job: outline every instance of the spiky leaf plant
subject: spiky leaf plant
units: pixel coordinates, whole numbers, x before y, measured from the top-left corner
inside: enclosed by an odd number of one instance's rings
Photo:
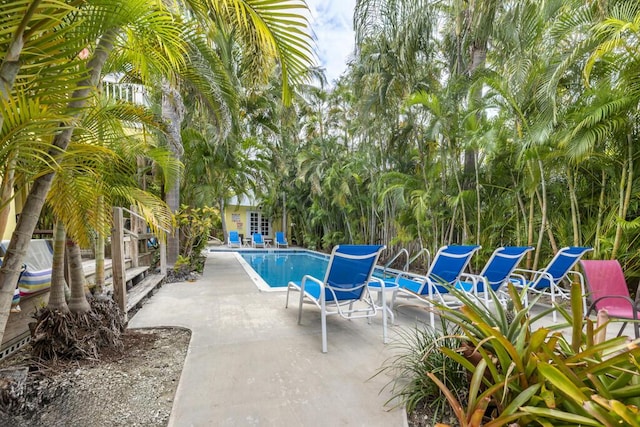
[[[450,323],[443,321],[440,328],[434,328],[427,324],[416,325],[415,329],[403,330],[399,331],[399,339],[393,343],[395,355],[386,360],[376,375],[386,374],[392,377],[391,381],[384,387],[390,389],[392,396],[386,404],[396,407],[404,406],[409,414],[422,407],[426,407],[428,412],[432,414],[434,419],[443,419],[449,417],[451,413],[445,394],[441,391],[436,382],[430,378],[429,374],[448,387],[458,393],[458,398],[464,400],[469,384],[469,373],[456,361],[448,357],[441,351],[443,347],[454,351],[461,351],[463,344],[459,336],[459,328]]]
[[[538,315],[531,313],[532,306],[522,307],[519,296],[512,286],[509,291],[516,310],[514,320],[510,323],[496,295],[492,293],[493,307],[487,307],[471,295],[454,289],[449,290],[465,304],[459,311],[439,305],[443,322],[450,322],[461,330],[461,335],[473,345],[481,360],[473,362],[458,352],[442,347],[441,351],[471,372],[472,376],[466,402],[454,397],[460,392],[444,384],[438,384],[454,410],[461,426],[481,425],[488,427],[508,425],[515,423],[519,426],[598,425],[640,425],[637,407],[640,397],[640,348],[637,341],[630,341],[624,336],[601,341],[593,339],[607,324],[594,325],[592,319],[584,318],[580,285],[574,284],[571,290],[571,312],[560,306],[551,308]],[[565,323],[534,329],[533,324],[550,310],[557,310],[564,317]]]

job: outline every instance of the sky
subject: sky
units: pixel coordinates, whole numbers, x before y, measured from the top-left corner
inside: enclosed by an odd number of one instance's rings
[[[346,64],[354,49],[353,14],[356,0],[306,0],[311,12],[311,24],[316,38],[317,50],[321,66],[325,68],[327,79],[330,84],[346,70]]]

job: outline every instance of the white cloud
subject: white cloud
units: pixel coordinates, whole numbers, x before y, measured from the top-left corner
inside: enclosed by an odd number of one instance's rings
[[[306,0],[311,12],[311,25],[317,39],[317,48],[321,66],[326,69],[327,78],[330,83],[341,75],[346,70],[346,63],[353,53],[354,46],[353,21],[353,13],[355,5],[355,0]]]

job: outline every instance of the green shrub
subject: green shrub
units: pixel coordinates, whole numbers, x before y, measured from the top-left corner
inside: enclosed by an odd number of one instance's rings
[[[176,215],[176,219],[180,229],[180,247],[181,257],[188,259],[191,270],[202,271],[202,252],[205,248],[211,231],[220,220],[219,212],[214,208],[209,207],[197,208],[193,208],[183,205],[180,210]]]
[[[428,377],[426,373],[432,373],[450,389],[463,395],[458,395],[458,399],[465,399],[464,395],[468,389],[469,379],[468,372],[456,361],[446,356],[440,349],[444,347],[455,351],[461,347],[463,341],[458,337],[459,329],[451,324],[443,322],[440,330],[425,324],[410,330],[399,330],[400,339],[393,344],[396,355],[387,360],[377,375],[385,373],[393,378],[387,385],[391,390],[392,398],[386,403],[398,406],[405,406],[409,415],[419,408],[426,407],[428,412],[436,418],[442,419],[447,417],[450,411],[444,394],[433,380]]]
[[[452,293],[461,299],[465,304],[459,311],[440,306],[442,319],[460,328],[462,335],[476,350],[481,360],[474,362],[450,348],[440,347],[443,354],[465,367],[473,375],[466,395],[456,388],[442,381],[432,372],[426,374],[436,382],[447,398],[461,426],[501,426],[505,425],[536,426],[582,425],[587,426],[640,425],[637,406],[640,401],[640,349],[637,342],[629,343],[626,337],[597,340],[598,335],[607,324],[599,325],[583,317],[581,288],[575,283],[571,290],[571,312],[561,307],[552,308],[534,316],[529,308],[522,307],[519,296],[513,287],[508,288],[514,304],[515,317],[511,321],[494,293],[492,311],[468,294],[452,289]],[[565,323],[533,330],[532,323],[556,309],[565,318]]]

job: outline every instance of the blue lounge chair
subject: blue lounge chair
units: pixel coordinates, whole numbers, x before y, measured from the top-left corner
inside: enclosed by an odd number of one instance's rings
[[[434,302],[450,307],[461,305],[459,300],[450,298],[449,291],[459,280],[461,275],[469,263],[472,257],[481,247],[476,245],[451,245],[440,248],[434,258],[426,275],[422,276],[409,273],[401,273],[388,284],[398,286],[399,295],[414,297],[428,304],[430,311],[430,319],[432,326],[435,326]]]
[[[376,315],[379,310],[368,291],[367,285],[371,280],[375,280],[372,275],[381,252],[386,246],[374,245],[338,245],[333,249],[324,279],[324,281],[310,275],[304,275],[301,281],[292,281],[288,283],[285,307],[288,307],[289,295],[291,290],[300,291],[298,319],[298,324],[301,324],[302,308],[305,297],[321,310],[322,346],[322,352],[327,353],[327,342],[326,319],[328,315],[337,314],[344,318],[350,319],[362,317],[370,318]],[[386,344],[386,311],[383,309],[383,340]]]
[[[276,248],[278,248],[282,247],[287,248],[288,246],[288,242],[285,237],[284,232],[279,231],[275,233],[275,238]]]
[[[253,233],[252,236],[252,247],[255,248],[265,248],[265,243],[263,237],[261,233]]]
[[[456,285],[457,288],[472,293],[477,296],[484,295],[484,304],[488,307],[491,302],[487,289],[491,289],[493,292],[497,293],[503,285],[509,282],[516,268],[523,258],[525,254],[533,250],[533,247],[506,246],[497,248],[493,253],[480,273],[476,275],[466,273],[462,273],[459,281]],[[504,292],[497,295],[505,296]]]
[[[512,279],[512,283],[517,287],[524,290],[524,304],[528,306],[528,293],[539,295],[548,295],[551,299],[551,306],[555,305],[556,297],[569,300],[569,292],[561,287],[561,282],[570,276],[580,282],[583,298],[583,305],[586,313],[586,303],[584,281],[583,277],[581,273],[572,269],[584,254],[592,250],[590,247],[564,247],[557,253],[547,266],[540,270],[515,269],[514,273],[523,277],[516,279]],[[557,314],[554,310],[552,315],[554,323],[557,319]]]
[[[228,246],[231,247],[241,247],[242,245],[241,239],[240,239],[238,231],[230,231],[228,234]]]

